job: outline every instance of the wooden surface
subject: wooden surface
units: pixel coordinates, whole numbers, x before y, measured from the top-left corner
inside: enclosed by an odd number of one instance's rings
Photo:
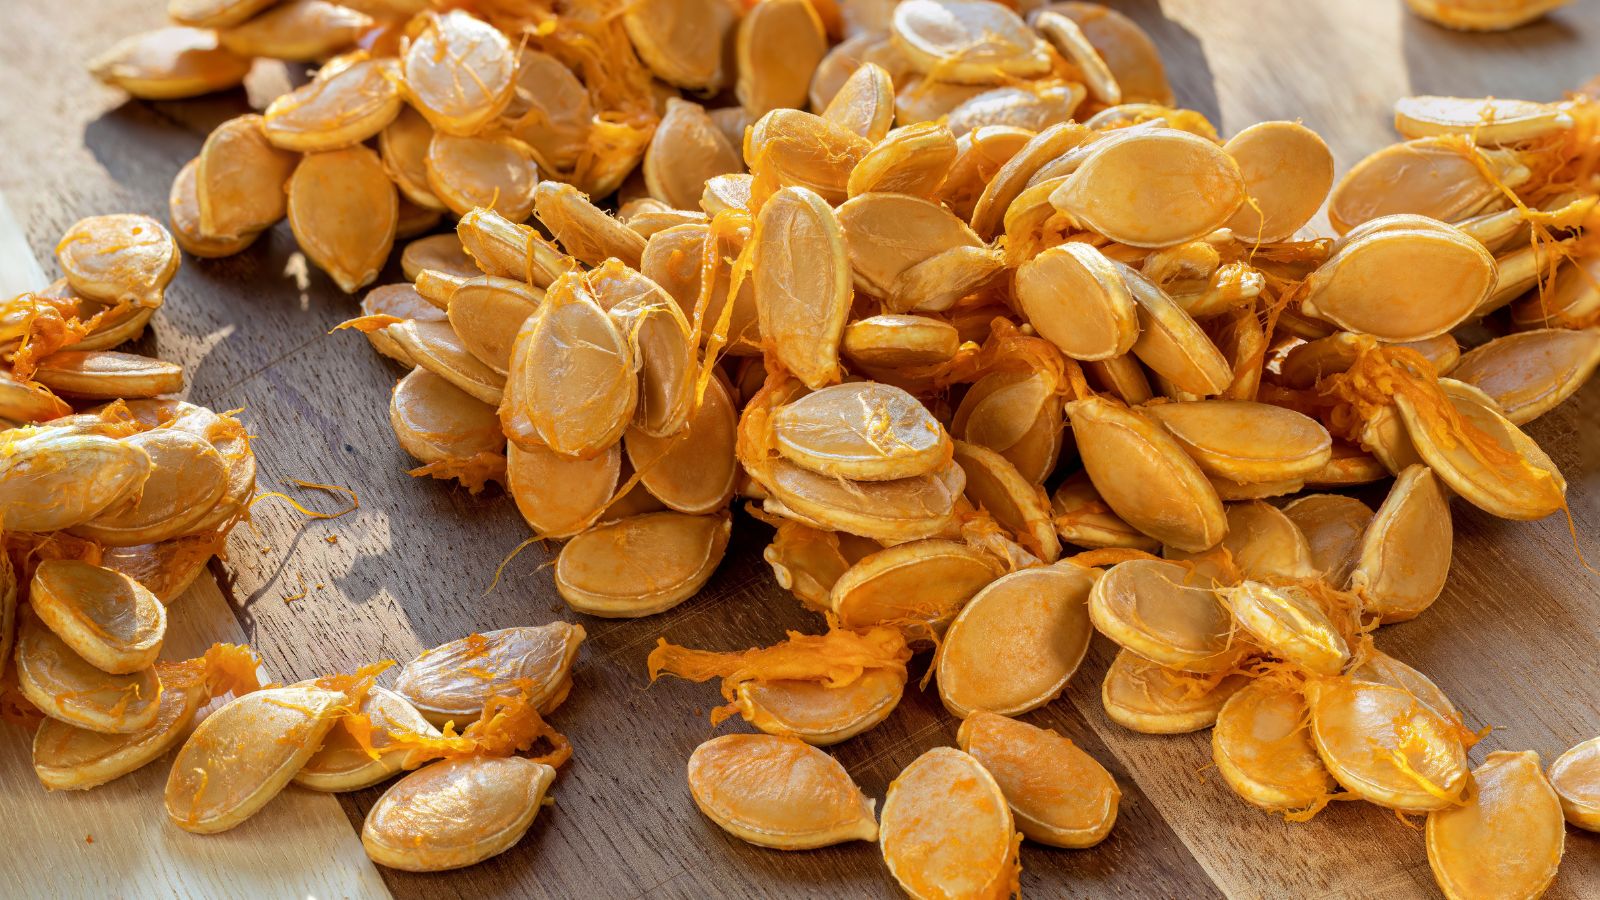
[[[307,277],[281,224],[243,255],[211,263],[188,259],[141,350],[186,364],[191,399],[219,408],[243,407],[261,459],[262,490],[280,489],[291,477],[347,485],[360,493],[361,510],[331,523],[310,522],[274,500],[256,507],[255,528],[236,531],[222,575],[237,623],[279,676],[301,678],[415,652],[471,631],[570,618],[543,568],[552,555],[534,547],[513,562],[498,589],[485,594],[494,566],[528,531],[504,496],[473,497],[444,483],[412,480],[387,424],[387,394],[398,372],[351,332],[325,333],[356,309],[320,272]],[[616,622],[581,618],[591,636],[579,658],[571,699],[553,717],[577,748],[553,791],[556,800],[513,851],[467,871],[431,876],[382,872],[396,897],[791,897],[896,896],[874,847],[864,843],[795,855],[755,849],[726,836],[694,811],[682,773],[691,748],[713,734],[704,713],[718,702],[713,686],[670,681],[647,688],[643,660],[658,634],[688,645],[730,649],[774,642],[786,628],[816,629],[822,624],[776,587],[758,555],[768,531],[742,518],[727,560],[702,595],[653,619]],[[1405,16],[1397,0],[1171,0],[1118,4],[1146,26],[1161,46],[1180,100],[1212,117],[1227,134],[1263,118],[1301,118],[1332,144],[1341,170],[1393,137],[1387,120],[1394,97],[1413,92],[1553,98],[1600,71],[1600,0],[1586,0],[1512,35],[1466,36],[1443,32]],[[1064,697],[1028,720],[1062,730],[1114,771],[1126,793],[1113,836],[1089,852],[1024,847],[1024,892],[1031,897],[1435,897],[1420,830],[1369,804],[1337,804],[1310,824],[1293,826],[1243,805],[1209,768],[1209,738],[1134,735],[1105,720],[1097,690],[1110,648],[1100,642]],[[1444,597],[1418,621],[1381,630],[1379,646],[1431,674],[1475,723],[1497,727],[1472,758],[1496,749],[1536,749],[1546,760],[1600,731],[1600,580],[1579,566],[1564,522],[1506,523],[1455,503],[1456,559]],[[159,22],[159,2],[96,0],[67,11],[51,0],[7,0],[0,47],[0,188],[38,257],[45,261],[58,235],[81,215],[130,210],[164,216],[169,180],[215,123],[246,110],[242,93],[180,103],[135,103],[90,82],[78,64],[125,32]],[[1568,476],[1573,519],[1588,557],[1600,565],[1600,388],[1594,386],[1527,428]],[[885,724],[834,751],[869,794],[880,798],[895,773],[928,747],[953,743],[955,725],[932,694],[912,693]],[[326,856],[288,852],[281,809],[221,839],[272,846],[283,893],[340,863]],[[1569,830],[1566,861],[1551,897],[1600,897],[1600,839]],[[11,816],[0,817],[0,843],[15,848],[37,840]],[[374,789],[340,798],[353,828],[379,794]],[[67,855],[89,885],[106,874],[92,854]],[[48,895],[36,872],[6,873],[0,879]],[[179,836],[159,852],[218,838]]]

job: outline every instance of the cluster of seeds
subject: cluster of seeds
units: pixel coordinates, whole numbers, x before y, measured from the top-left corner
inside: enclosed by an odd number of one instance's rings
[[[506,486],[535,536],[565,539],[553,577],[574,611],[610,618],[658,614],[698,592],[725,553],[736,494],[776,532],[765,553],[779,584],[826,619],[827,630],[732,654],[658,645],[649,673],[720,682],[726,706],[761,732],[708,740],[690,756],[689,789],[706,816],[745,841],[788,850],[876,839],[891,873],[912,897],[991,897],[1019,891],[1020,841],[1090,847],[1113,827],[1120,791],[1106,769],[1061,735],[1013,719],[1059,697],[1098,631],[1122,647],[1101,688],[1107,715],[1137,732],[1211,732],[1218,773],[1246,802],[1300,821],[1340,798],[1426,815],[1428,856],[1447,896],[1536,896],[1556,875],[1567,820],[1594,829],[1600,808],[1600,743],[1580,744],[1544,773],[1532,753],[1496,753],[1469,772],[1466,751],[1480,736],[1428,677],[1375,648],[1373,629],[1420,615],[1443,591],[1451,558],[1451,495],[1505,519],[1534,520],[1565,509],[1565,480],[1521,426],[1571,396],[1600,365],[1600,104],[1580,94],[1560,104],[1415,96],[1395,107],[1403,142],[1373,154],[1337,181],[1326,143],[1299,122],[1261,122],[1224,140],[1199,112],[1177,108],[1151,41],[1128,19],[1093,3],[1052,3],[1023,15],[988,0],[763,0],[743,11],[720,0],[566,3],[478,0],[443,14],[400,0],[364,0],[362,13],[318,1],[173,0],[177,28],[129,39],[97,70],[141,97],[182,96],[236,84],[246,56],[327,60],[309,83],[218,129],[173,186],[174,229],[198,256],[235,252],[286,213],[303,250],[348,292],[374,281],[397,237],[458,216],[455,232],[412,241],[401,256],[409,282],[372,289],[352,325],[403,367],[390,419],[418,474]],[[389,789],[362,834],[374,860],[416,870],[466,865],[508,848],[525,831],[555,771],[523,756],[540,738],[566,749],[539,717],[562,700],[583,628],[562,623],[468,637],[420,656],[390,692],[373,686],[376,670],[244,696],[200,726],[175,766],[168,812],[191,831],[237,824],[299,772],[310,787],[355,789],[444,756]],[[960,746],[928,750],[891,784],[880,815],[825,747],[882,723],[905,693],[911,656],[924,649]],[[216,783],[192,780],[264,730],[273,750]],[[1380,508],[1326,491],[1395,478]],[[460,737],[422,726],[480,715]],[[1337,238],[1307,232],[1324,203]],[[616,193],[615,217],[591,201]]]

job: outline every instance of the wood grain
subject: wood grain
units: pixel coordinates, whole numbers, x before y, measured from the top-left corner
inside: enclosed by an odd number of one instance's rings
[[[475,497],[444,483],[412,480],[387,424],[388,393],[398,372],[352,333],[326,334],[356,307],[318,272],[301,281],[292,238],[281,224],[244,254],[222,261],[187,260],[143,349],[186,364],[191,399],[217,407],[243,407],[260,455],[262,489],[285,489],[327,510],[343,502],[284,487],[292,477],[349,486],[360,494],[361,509],[333,522],[309,522],[280,502],[266,500],[231,542],[224,589],[239,626],[281,676],[300,678],[415,652],[472,631],[570,618],[543,568],[554,556],[534,546],[509,565],[501,585],[486,593],[495,565],[528,531],[503,495]],[[768,531],[742,518],[729,557],[702,595],[667,613],[637,622],[581,618],[591,637],[580,656],[572,698],[553,717],[578,749],[527,839],[505,855],[462,872],[429,876],[382,872],[396,897],[786,897],[897,896],[873,846],[860,844],[797,855],[758,850],[728,837],[694,811],[682,774],[690,750],[713,733],[704,716],[719,701],[712,687],[670,681],[647,687],[642,661],[658,635],[689,645],[729,650],[776,641],[786,628],[815,630],[822,624],[776,587],[758,555]],[[1116,4],[1146,26],[1162,49],[1180,99],[1231,132],[1261,119],[1300,118],[1330,141],[1341,171],[1393,137],[1389,109],[1394,97],[1413,92],[1553,98],[1600,71],[1600,0],[1584,0],[1543,22],[1507,35],[1465,36],[1442,31],[1405,16],[1397,0],[1170,0]],[[1338,804],[1311,823],[1294,827],[1243,805],[1209,768],[1208,736],[1144,737],[1107,722],[1098,702],[1098,680],[1111,651],[1100,641],[1064,698],[1028,719],[1064,731],[1114,771],[1126,793],[1112,838],[1089,852],[1024,847],[1024,893],[1036,897],[1436,897],[1418,832],[1368,804]],[[1578,563],[1564,522],[1503,523],[1456,503],[1456,558],[1446,595],[1419,621],[1383,629],[1378,645],[1431,674],[1476,723],[1497,726],[1473,758],[1495,749],[1536,749],[1547,759],[1600,730],[1600,581]],[[40,260],[61,232],[83,214],[131,210],[164,217],[168,183],[214,124],[247,108],[241,92],[181,103],[137,104],[91,82],[77,63],[121,34],[159,22],[157,3],[97,0],[68,16],[47,0],[12,0],[0,39],[0,83],[27,88],[0,93],[0,185]],[[1576,529],[1591,560],[1600,557],[1600,388],[1593,387],[1528,428],[1567,474]],[[881,797],[891,777],[924,749],[953,742],[955,725],[933,694],[912,691],[887,723],[834,751],[871,796]],[[1551,897],[1600,896],[1600,840],[1569,831],[1567,859]],[[278,855],[283,885],[334,864],[323,856]],[[341,798],[353,827],[379,795],[375,789]]]

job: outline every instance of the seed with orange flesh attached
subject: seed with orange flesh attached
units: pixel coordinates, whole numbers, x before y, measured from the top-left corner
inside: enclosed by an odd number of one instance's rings
[[[824,752],[793,738],[743,734],[722,736],[703,743],[690,755],[687,781],[696,804],[707,817],[734,836],[757,845],[787,850],[812,849],[852,840],[875,840],[879,833],[872,802],[860,791],[843,767]]]

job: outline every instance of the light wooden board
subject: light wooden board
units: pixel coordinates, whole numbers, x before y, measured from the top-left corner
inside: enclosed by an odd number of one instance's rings
[[[552,554],[535,546],[510,565],[500,587],[485,594],[493,568],[527,530],[503,495],[472,496],[443,483],[411,481],[387,423],[387,396],[397,372],[353,333],[325,333],[356,308],[318,272],[302,283],[289,232],[279,225],[247,252],[225,261],[187,261],[143,349],[186,364],[191,398],[218,407],[244,406],[261,459],[262,489],[280,488],[295,477],[350,486],[361,494],[361,510],[331,523],[311,523],[275,501],[257,507],[256,530],[235,532],[224,593],[242,630],[283,677],[308,677],[386,657],[404,660],[423,648],[477,630],[571,618],[542,568]],[[557,802],[513,851],[472,869],[432,877],[382,872],[396,897],[895,897],[874,847],[861,844],[796,855],[757,850],[727,837],[694,811],[682,779],[687,754],[712,733],[704,714],[719,701],[710,686],[644,683],[643,660],[658,635],[691,645],[728,650],[776,641],[786,627],[816,631],[822,623],[777,589],[759,556],[767,529],[741,519],[729,557],[702,595],[665,614],[635,622],[582,619],[591,636],[580,656],[572,698],[553,717],[578,749],[553,791]],[[1412,91],[1552,98],[1600,71],[1600,0],[1583,0],[1544,23],[1506,35],[1455,36],[1410,19],[1395,0],[1147,0],[1117,4],[1146,26],[1162,49],[1181,101],[1209,115],[1227,134],[1261,119],[1300,118],[1328,138],[1342,170],[1392,138],[1388,109],[1395,97]],[[1090,852],[1023,848],[1028,897],[1435,897],[1419,834],[1376,807],[1341,803],[1307,826],[1291,826],[1242,805],[1209,769],[1206,735],[1166,738],[1136,736],[1104,720],[1096,689],[1110,650],[1100,642],[1066,696],[1028,719],[1060,729],[1109,766],[1126,791],[1112,838]],[[1600,731],[1600,581],[1577,565],[1563,521],[1502,523],[1456,503],[1456,562],[1445,597],[1419,621],[1382,630],[1379,645],[1430,673],[1475,721],[1498,729],[1472,756],[1498,749],[1536,749],[1547,758]],[[131,103],[89,81],[75,60],[161,15],[147,0],[95,0],[69,16],[48,0],[12,0],[0,39],[0,83],[29,87],[0,94],[0,181],[37,256],[46,260],[58,234],[83,214],[132,210],[163,216],[168,182],[213,125],[246,109],[238,94],[179,103]],[[1528,428],[1568,475],[1574,520],[1591,559],[1600,559],[1600,388],[1593,387]],[[880,799],[893,775],[926,748],[953,743],[955,725],[933,694],[912,692],[886,724],[834,750],[868,793]],[[1567,861],[1551,897],[1600,897],[1600,839],[1569,831]],[[281,856],[285,884],[329,864],[317,857]],[[353,828],[379,794],[375,789],[343,798]],[[311,496],[324,509],[341,501]]]

